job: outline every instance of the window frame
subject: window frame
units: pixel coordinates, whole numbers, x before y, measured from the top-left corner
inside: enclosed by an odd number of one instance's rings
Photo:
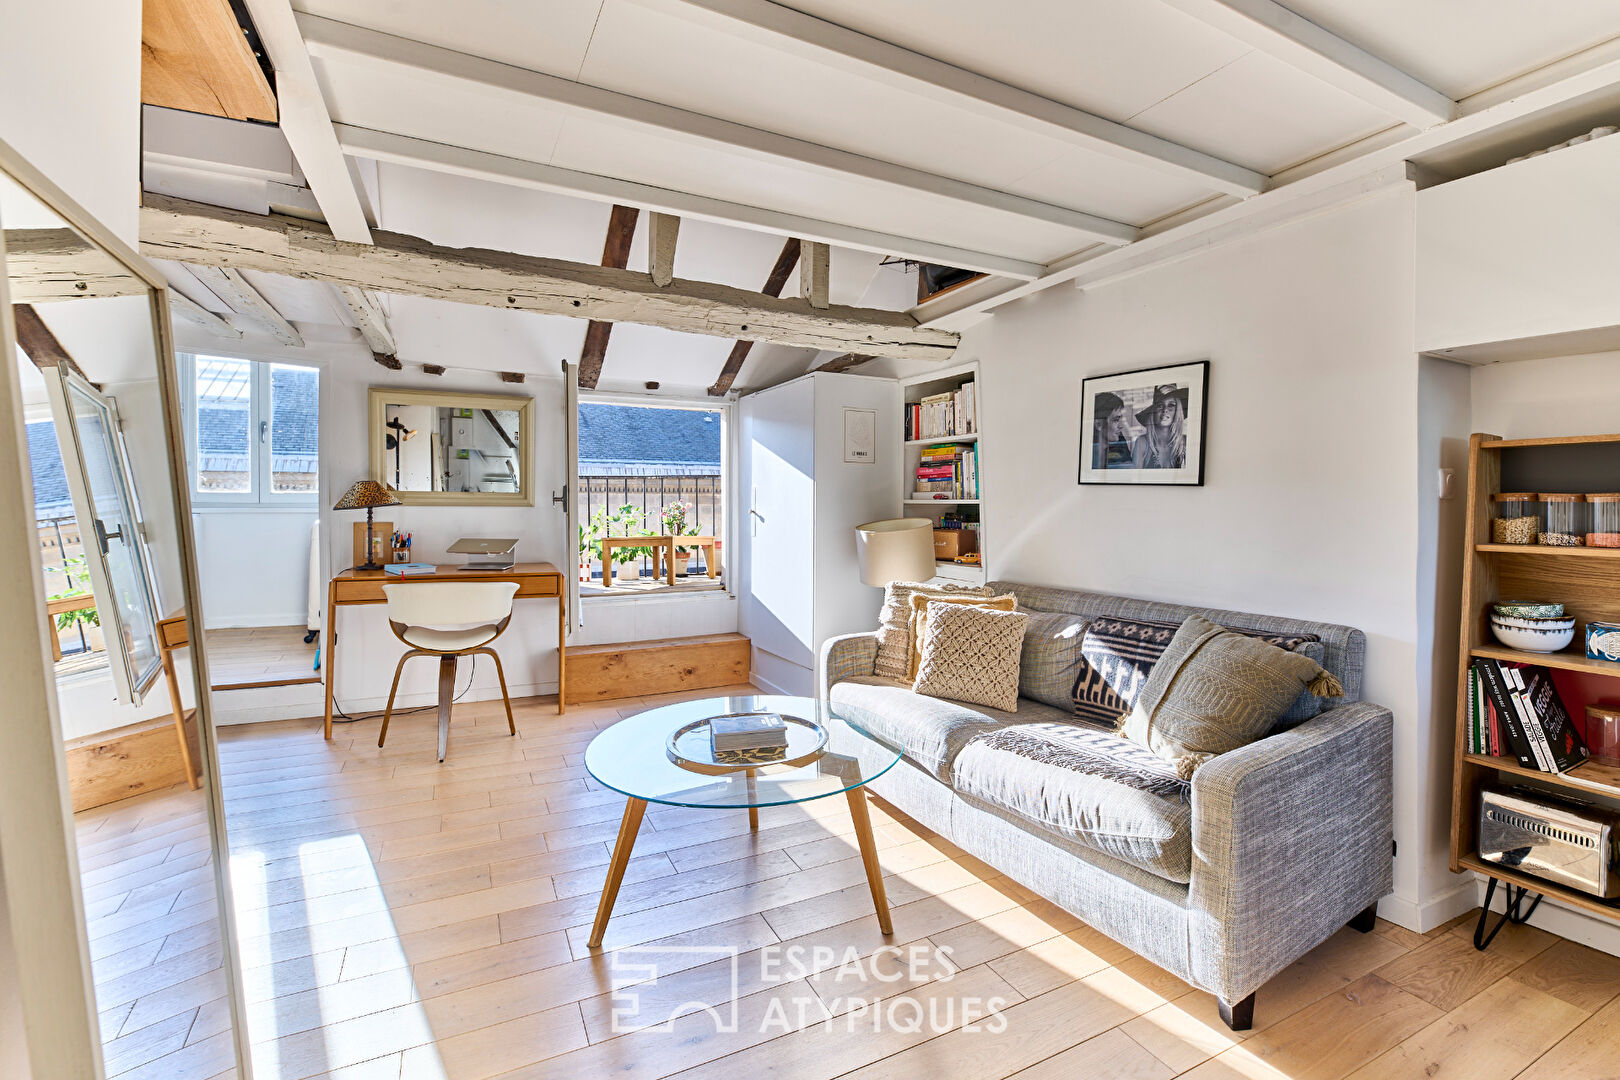
[[[276,492],[272,490],[272,455],[269,451],[273,420],[272,393],[272,370],[277,365],[311,370],[317,377],[316,409],[319,429],[324,373],[321,366],[280,359],[272,360],[231,355],[227,353],[184,352],[178,355],[181,378],[187,476],[192,506],[197,509],[317,509],[320,501],[320,473],[317,449],[316,488],[309,492]],[[203,492],[196,487],[198,446],[196,380],[196,362],[199,357],[250,365],[248,440],[250,489],[246,492]]]

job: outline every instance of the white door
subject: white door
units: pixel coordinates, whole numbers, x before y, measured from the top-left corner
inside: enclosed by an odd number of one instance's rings
[[[112,675],[119,700],[136,706],[161,669],[156,626],[158,608],[145,549],[143,526],[127,461],[115,402],[60,364],[54,369],[59,377],[46,379],[66,479],[80,530]]]
[[[743,422],[741,448],[745,469],[746,520],[742,524],[747,552],[746,631],[755,647],[800,666],[814,670],[814,582],[815,486],[814,393],[810,379],[804,379],[742,398]]]
[[[579,392],[578,381],[578,364],[564,361],[563,368],[565,390],[564,405],[564,442],[565,480],[562,497],[565,513],[564,549],[566,556],[564,571],[569,631],[583,626],[579,571],[581,539],[579,513],[578,443]]]

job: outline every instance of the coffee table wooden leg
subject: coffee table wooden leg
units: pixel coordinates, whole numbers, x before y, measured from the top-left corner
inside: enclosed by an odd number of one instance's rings
[[[846,792],[864,867],[881,931],[885,936],[893,933],[891,918],[867,806],[864,789],[855,788]]]
[[[747,787],[751,800],[757,795],[756,788],[756,781],[757,771],[753,769],[746,769]],[[759,827],[758,807],[750,805],[749,811],[750,830],[757,832]]]
[[[631,798],[627,802],[616,844],[611,859],[594,923],[587,943],[589,948],[600,948],[605,932],[639,829],[647,804],[644,800]]]

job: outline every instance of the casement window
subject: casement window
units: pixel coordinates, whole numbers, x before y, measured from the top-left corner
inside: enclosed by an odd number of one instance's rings
[[[193,506],[314,506],[318,496],[319,370],[312,367],[202,355],[181,355],[188,468]]]

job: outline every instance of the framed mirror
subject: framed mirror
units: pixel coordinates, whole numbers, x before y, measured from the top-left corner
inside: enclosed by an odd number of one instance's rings
[[[531,397],[397,389],[390,387],[372,387],[369,392],[371,477],[393,490],[402,503],[421,505],[476,505],[533,506],[534,403]]]
[[[185,628],[202,625],[180,422],[180,400],[163,279],[152,267],[7,146],[0,142],[0,358],[0,506],[0,541],[11,556],[0,578],[0,640],[9,658],[4,732],[9,769],[0,791],[0,893],[11,916],[0,928],[26,1020],[28,1057],[33,1076],[249,1076],[251,1052],[236,949],[219,755],[211,716],[204,642]]]

